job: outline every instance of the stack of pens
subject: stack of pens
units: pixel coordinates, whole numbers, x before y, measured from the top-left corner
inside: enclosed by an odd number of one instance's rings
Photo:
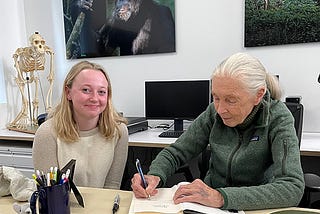
[[[70,174],[70,169],[67,169],[66,173],[61,173],[59,169],[56,167],[50,167],[49,172],[45,173],[42,171],[38,170],[34,171],[37,173],[32,175],[38,187],[44,187],[62,184],[68,182],[68,178]]]

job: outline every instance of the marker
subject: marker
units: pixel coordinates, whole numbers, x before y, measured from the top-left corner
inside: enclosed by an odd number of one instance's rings
[[[58,167],[54,167],[54,170],[53,175],[54,173],[53,179],[56,183],[57,181],[58,171]]]
[[[39,170],[36,170],[36,174],[38,178],[39,176],[41,179],[41,174]]]
[[[42,170],[41,172],[41,177],[45,187],[46,185],[47,187],[47,181],[46,176]]]
[[[41,179],[39,178],[41,177],[37,177],[35,174],[32,174],[32,178],[33,177],[35,181],[38,186],[44,186],[44,185]]]
[[[119,194],[117,194],[114,200],[112,211],[113,213],[114,214],[118,211],[119,208],[120,198]]]
[[[48,179],[53,180],[53,175],[54,177],[53,172],[53,167],[50,167],[50,178]]]
[[[71,172],[70,169],[67,169],[66,174],[66,179],[68,179]]]
[[[147,187],[148,186],[143,173],[139,159],[136,159],[136,166],[137,170],[140,175],[140,177],[141,177],[144,188],[145,190]],[[149,200],[150,198],[150,194],[147,193],[148,197]]]
[[[65,181],[65,174],[64,172],[61,176],[60,183],[61,184],[63,184]]]
[[[43,178],[43,176],[41,176],[41,174],[39,170],[36,170],[36,180],[40,185],[41,186],[46,186],[46,182]]]
[[[47,177],[46,182],[47,180],[47,186],[51,186],[50,177],[51,176],[50,173],[47,173]]]

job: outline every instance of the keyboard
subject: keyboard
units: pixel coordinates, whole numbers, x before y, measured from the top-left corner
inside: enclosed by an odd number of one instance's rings
[[[185,131],[179,131],[169,130],[164,132],[163,131],[160,135],[159,133],[159,137],[173,138],[177,138],[181,136],[180,135]]]

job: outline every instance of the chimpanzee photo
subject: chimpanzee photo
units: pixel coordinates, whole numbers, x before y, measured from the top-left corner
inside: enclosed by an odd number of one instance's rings
[[[98,35],[96,32],[103,26],[106,21],[107,17],[106,11],[107,9],[107,4],[106,0],[63,0],[64,27],[65,31],[66,51],[67,59],[79,58],[96,57],[100,55],[97,41]]]
[[[174,0],[63,0],[66,53],[67,59],[95,57],[132,55],[144,54],[165,53],[175,52],[175,32],[174,9]]]
[[[119,56],[128,55],[147,54],[175,52],[175,24],[173,16],[169,7],[160,4],[153,0],[115,0],[115,4],[112,16],[108,22],[100,29],[99,33],[100,35],[99,44],[101,54],[106,56],[121,55]]]

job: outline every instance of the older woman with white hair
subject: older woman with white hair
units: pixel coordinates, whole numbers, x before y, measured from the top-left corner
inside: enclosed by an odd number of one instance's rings
[[[284,103],[280,101],[281,91],[278,80],[272,75],[267,72],[259,60],[245,53],[237,53],[224,60],[214,71],[212,77],[212,90],[213,102],[190,126],[183,135],[168,147],[163,149],[152,163],[149,171],[145,178],[148,184],[147,189],[142,188],[140,175],[136,173],[132,179],[132,188],[136,197],[145,197],[157,194],[157,187],[163,186],[169,177],[181,166],[204,151],[210,145],[211,154],[208,171],[203,181],[198,178],[189,184],[180,186],[173,197],[174,203],[189,202],[194,202],[208,206],[224,209],[247,210],[297,206],[301,200],[304,190],[304,180],[300,160],[298,141],[294,126],[294,119]]]

